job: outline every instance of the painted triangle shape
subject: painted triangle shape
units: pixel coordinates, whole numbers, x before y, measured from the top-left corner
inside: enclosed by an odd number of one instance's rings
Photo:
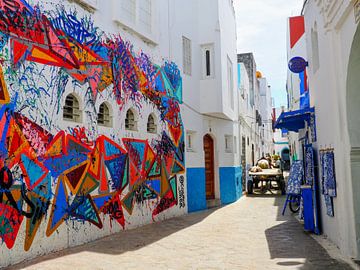
[[[148,200],[157,198],[158,196],[150,187],[144,184],[142,185],[143,189],[143,198]]]
[[[0,104],[6,104],[10,102],[10,99],[6,83],[1,65],[0,67]]]
[[[162,193],[161,192],[161,180],[159,179],[154,179],[146,181],[146,185],[148,186],[158,194]]]
[[[103,195],[99,195],[92,197],[94,203],[99,210],[103,207],[110,201],[113,196],[113,194],[105,194]]]
[[[173,165],[172,171],[172,175],[173,174],[181,173],[184,172],[184,169],[176,159]]]
[[[135,165],[131,162],[130,161],[129,168],[129,177],[128,177],[130,185],[133,186],[137,183],[140,178],[141,180],[141,176]]]
[[[106,165],[111,177],[113,186],[112,184],[113,189],[118,190],[121,186],[123,178],[126,162],[127,158],[127,154],[126,156],[125,154],[113,159],[105,161],[105,165]]]
[[[15,209],[9,205],[0,203],[0,239],[2,239],[5,243],[8,249],[10,249],[14,246],[20,227],[23,220],[23,216]]]
[[[160,184],[161,188],[161,193],[160,195],[162,196],[168,192],[169,188],[168,173],[167,175],[166,169],[164,164],[163,163],[161,170],[161,177],[160,182],[161,180]]]
[[[45,154],[45,157],[50,157],[62,155],[63,153],[64,148],[65,144],[65,133],[62,131],[57,134],[48,147]]]
[[[66,175],[67,178],[69,183],[70,183],[72,190],[76,190],[77,187],[79,183],[82,179],[85,171],[88,165],[88,163],[86,163],[72,170],[68,173]]]
[[[157,157],[152,165],[150,170],[148,174],[148,177],[159,177],[161,173],[161,162],[159,158],[160,157]]]
[[[65,61],[75,69],[79,68],[79,66],[76,59],[72,52],[70,47],[64,42],[61,41],[48,19],[44,15],[43,19],[43,23],[45,27],[46,32],[49,46],[51,51],[59,57],[64,61]]]
[[[79,154],[86,154],[91,152],[91,149],[86,146],[83,144],[75,140],[73,136],[68,135],[67,138],[67,149],[69,153],[71,152]]]
[[[105,139],[104,141],[104,145],[105,155],[108,157],[116,155],[120,155],[124,153],[123,152],[119,146],[114,143],[111,142]]]
[[[175,199],[177,198],[177,179],[175,175],[174,177],[173,177],[169,180],[171,188],[172,191]]]
[[[159,214],[168,209],[172,207],[177,203],[175,199],[171,190],[169,190],[160,200],[160,202],[153,211],[152,216],[153,219]]]
[[[25,179],[28,180],[28,185],[31,190],[40,183],[42,179],[47,175],[48,170],[43,167],[39,166],[41,164],[34,160],[29,158],[27,155],[23,154],[21,155],[21,159],[22,163],[21,166],[25,171],[24,173],[26,174]]]
[[[57,186],[50,216],[46,233],[47,236],[50,236],[61,224],[68,216],[68,195],[65,184],[64,183],[62,178],[60,178],[59,177]]]
[[[18,129],[17,129],[15,125],[12,125],[13,132],[10,145],[9,146],[8,154],[9,156],[13,156],[15,155],[14,153],[18,151],[21,147],[25,141],[25,138],[23,138],[22,134],[20,134]]]
[[[124,140],[125,145],[130,159],[132,163],[136,166],[137,170],[140,172],[142,171],[143,165],[145,159],[146,143],[145,141],[140,141]]]
[[[132,213],[134,204],[133,205],[134,199],[134,192],[130,192],[122,201],[122,203],[125,208],[130,215]]]
[[[106,169],[102,156],[101,160],[102,158],[100,169],[100,189],[99,187],[100,192],[104,193],[109,191],[108,182],[106,171]]]
[[[12,47],[13,51],[12,55],[13,61],[14,66],[18,66],[21,60],[25,59],[25,57],[28,51],[28,45],[19,42],[15,39],[12,39]]]
[[[126,165],[125,165],[123,177],[121,186],[121,190],[123,190],[129,182],[129,161],[128,156],[126,160]]]
[[[72,216],[77,218],[81,220],[87,221],[95,225],[100,228],[102,228],[102,223],[99,216],[97,210],[96,212],[95,206],[90,196],[90,195],[86,196],[76,196],[71,206],[70,207]]]
[[[98,188],[99,184],[99,183],[95,178],[90,175],[92,174],[87,173],[79,189],[78,195],[87,195],[89,194]]]

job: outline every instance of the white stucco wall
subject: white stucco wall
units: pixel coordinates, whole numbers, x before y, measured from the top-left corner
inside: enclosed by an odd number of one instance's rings
[[[166,123],[160,121],[160,111],[150,102],[143,100],[135,103],[129,100],[122,109],[113,97],[112,84],[97,97],[94,107],[87,103],[90,95],[86,95],[88,85],[80,86],[69,79],[66,86],[60,102],[60,108],[64,105],[66,95],[74,92],[80,101],[80,107],[82,111],[81,124],[62,120],[62,110],[57,114],[50,114],[53,110],[52,95],[44,95],[41,99],[41,104],[46,104],[38,110],[42,110],[42,116],[35,117],[37,123],[50,131],[54,135],[60,130],[69,131],[69,128],[78,126],[86,128],[87,134],[90,139],[95,139],[100,135],[106,135],[124,148],[121,138],[133,138],[152,141],[160,138],[161,131],[168,132]],[[133,46],[134,52],[138,53],[142,51],[151,57],[153,62],[160,65],[166,60],[178,61],[179,67],[182,62],[181,55],[173,54],[171,50],[181,48],[181,38],[179,41],[169,33],[177,30],[169,28],[174,17],[169,21],[167,7],[163,5],[165,1],[155,1],[154,18],[160,18],[154,24],[155,28],[153,33],[136,33],[137,28],[132,29],[117,25],[113,20],[121,10],[115,9],[117,1],[106,1],[106,4],[97,5],[94,13],[89,13],[76,4],[66,2],[66,10],[76,10],[78,19],[84,16],[90,16],[96,26],[108,34],[120,34],[123,39],[130,42]],[[6,266],[27,259],[58,250],[82,244],[104,236],[118,232],[122,230],[121,226],[115,221],[110,221],[109,217],[100,214],[103,224],[102,230],[86,222],[72,220],[65,222],[49,237],[45,236],[48,219],[44,219],[41,224],[29,251],[24,251],[25,228],[26,224],[25,217],[21,226],[13,248],[9,249],[2,243],[0,247],[0,267]],[[125,229],[131,229],[145,224],[185,214],[188,206],[182,207],[176,205],[161,213],[153,219],[152,214],[154,207],[159,201],[155,199],[142,203],[135,203],[132,214],[124,213],[126,222]],[[96,121],[98,108],[103,101],[107,101],[113,116],[111,128],[97,126]],[[124,122],[127,109],[133,107],[138,121],[138,131],[126,131]],[[147,133],[147,118],[151,112],[157,117],[158,133],[154,135]],[[56,4],[65,2],[55,0],[50,2],[41,3],[41,8],[48,10],[56,9]],[[50,68],[36,63],[34,72],[43,69],[44,78],[50,78]],[[39,112],[28,108],[21,113],[29,118]],[[178,191],[187,194],[186,181],[181,185],[178,178]],[[53,125],[44,126],[42,121],[46,116],[53,121]],[[19,102],[25,101],[27,97],[25,92],[19,92]],[[184,79],[184,89],[194,89],[185,78]],[[187,115],[187,111],[183,108],[183,119],[194,117]],[[191,102],[199,105],[199,98],[193,97]],[[169,40],[174,41],[175,46],[167,46]],[[189,14],[187,18],[196,18],[196,14]],[[192,91],[187,90],[183,92],[185,97]],[[39,87],[43,82],[39,79],[37,83]],[[201,126],[202,119],[199,120],[197,127]],[[51,188],[55,189],[56,184],[54,181]],[[179,24],[183,27],[190,24]],[[140,104],[142,109],[136,109]],[[200,63],[196,59],[193,63]],[[175,15],[176,8],[172,11]],[[10,95],[15,94],[10,90]],[[181,20],[180,16],[175,18]],[[127,190],[123,190],[125,195]]]
[[[358,258],[358,242],[355,231],[355,220],[353,204],[353,196],[357,196],[354,192],[351,179],[350,148],[346,110],[346,80],[351,47],[356,29],[352,3],[348,1],[335,1],[324,6],[314,1],[309,1],[305,9],[305,24],[307,43],[307,52],[310,65],[309,72],[309,81],[311,100],[311,106],[315,106],[317,131],[317,142],[314,146],[316,151],[328,147],[333,147],[335,152],[335,166],[338,196],[334,199],[334,209],[335,217],[326,216],[326,209],[321,195],[321,215],[324,233],[348,256]],[[313,70],[312,63],[311,29],[317,24],[319,44],[319,53],[320,65],[317,71]]]

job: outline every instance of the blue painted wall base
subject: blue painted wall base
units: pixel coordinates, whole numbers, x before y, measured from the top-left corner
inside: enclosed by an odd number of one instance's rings
[[[188,213],[202,210],[207,209],[206,198],[205,174],[205,168],[188,168],[187,171],[187,191]]]
[[[220,196],[222,204],[227,204],[232,203],[238,200],[242,195],[242,168],[240,167],[222,167],[219,169],[220,175]]]

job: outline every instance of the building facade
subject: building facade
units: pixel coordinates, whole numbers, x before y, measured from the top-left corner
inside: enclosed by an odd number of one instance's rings
[[[290,154],[289,141],[289,132],[285,129],[274,129],[274,154],[279,155],[282,159],[283,155],[288,155]],[[274,108],[273,110],[274,124],[276,120],[281,114],[281,113],[286,111],[284,106],[279,108]]]
[[[359,160],[360,122],[359,95],[358,90],[360,74],[360,29],[359,25],[360,13],[360,1],[328,1],[310,0],[305,2],[302,15],[294,20],[303,20],[303,33],[293,33],[294,38],[289,51],[296,47],[298,40],[300,48],[296,53],[308,60],[307,75],[308,79],[304,81],[308,86],[310,95],[309,99],[309,106],[314,108],[316,122],[306,126],[297,134],[298,138],[292,137],[291,142],[291,149],[293,154],[301,153],[301,138],[307,136],[315,152],[315,161],[317,165],[318,182],[321,187],[319,194],[320,202],[320,215],[323,233],[339,247],[342,253],[357,260],[360,258],[360,202],[358,194],[360,190],[358,182],[360,172]],[[297,83],[291,84],[292,79],[288,79],[288,85],[290,104],[290,109],[299,108],[294,96],[302,94],[300,89],[296,89]],[[332,188],[328,190],[326,179],[331,179]],[[329,166],[332,172],[329,178]],[[298,158],[303,159],[302,155],[298,154]],[[301,39],[305,40],[301,45]],[[326,158],[326,166],[323,165]]]
[[[272,154],[274,145],[273,142],[272,119],[272,104],[271,89],[266,80],[259,71],[256,70],[256,65],[254,57],[252,53],[246,53],[242,54],[238,54],[238,65],[239,87],[240,94],[239,99],[240,108],[239,109],[239,117],[241,125],[241,136],[243,142],[245,140],[246,165],[254,165],[258,159],[267,154]]]
[[[185,133],[180,105],[182,101],[182,59],[171,54],[176,46],[181,52],[182,40],[173,40],[171,25],[177,13],[172,1],[138,1],[132,0],[108,1],[104,4],[97,0],[69,1],[32,1],[34,5],[21,1],[0,1],[1,18],[1,67],[0,78],[1,82],[0,203],[0,267],[54,251],[78,245],[119,231],[187,213],[187,185],[185,167]]]
[[[82,244],[116,232],[206,208],[211,205],[232,203],[242,195],[242,179],[239,109],[239,92],[237,88],[237,67],[235,14],[232,1],[214,0],[185,1],[175,0],[110,0],[105,3],[97,0],[44,1],[0,1],[2,18],[0,27],[1,43],[1,68],[0,123],[1,127],[0,154],[2,168],[0,172],[0,237],[3,243],[0,247],[0,267],[54,251]],[[260,138],[252,141],[253,146],[260,142]],[[11,20],[16,15],[18,22]]]
[[[190,89],[184,92],[182,111],[186,132],[186,160],[188,192],[188,208],[190,212],[205,209],[208,204],[230,203],[238,199],[242,195],[241,178],[240,153],[238,149],[239,141],[238,109],[236,83],[236,29],[235,12],[231,1],[214,0],[210,1],[204,0],[200,1],[188,1],[188,9],[180,8],[184,5],[182,1],[178,1],[176,11],[179,17],[183,17],[184,23],[178,22],[177,38],[187,38],[191,43],[192,71],[183,75],[184,89]],[[194,13],[189,16],[189,10]],[[192,23],[187,22],[192,18]]]
[[[273,136],[272,121],[272,114],[273,100],[271,94],[271,88],[266,79],[262,75],[260,72],[258,80],[259,86],[259,112],[261,117],[260,130],[260,136],[261,140],[260,145],[261,151],[261,156],[264,156],[268,154],[273,154],[274,148]]]

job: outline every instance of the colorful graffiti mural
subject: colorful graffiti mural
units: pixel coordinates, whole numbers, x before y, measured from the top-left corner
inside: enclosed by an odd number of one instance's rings
[[[0,0],[0,105],[0,216],[0,237],[10,250],[14,245],[21,225],[25,221],[25,251],[30,249],[40,225],[46,222],[46,235],[51,236],[62,224],[72,220],[91,223],[99,228],[103,228],[104,216],[108,216],[124,228],[126,224],[125,211],[131,216],[135,204],[143,204],[151,200],[152,217],[178,204],[178,175],[184,173],[184,137],[179,105],[182,101],[182,83],[180,71],[174,63],[165,62],[163,66],[154,65],[145,53],[135,55],[130,44],[118,36],[108,36],[93,25],[89,18],[77,18],[76,12],[66,12],[62,7],[48,13],[39,6],[32,7],[25,0]],[[112,91],[120,110],[130,99],[141,106],[141,101],[151,102],[158,110],[167,128],[156,141],[124,138],[116,140],[100,134],[94,139],[88,137],[84,127],[60,130],[48,115],[62,115],[60,102],[47,104],[53,108],[51,114],[43,108],[37,108],[38,115],[27,115],[25,111],[37,106],[38,99],[45,95],[60,99],[70,79],[80,85],[88,85],[92,103],[107,87],[112,87]],[[184,177],[181,182],[180,206],[184,208]],[[43,74],[45,68],[50,76]]]

